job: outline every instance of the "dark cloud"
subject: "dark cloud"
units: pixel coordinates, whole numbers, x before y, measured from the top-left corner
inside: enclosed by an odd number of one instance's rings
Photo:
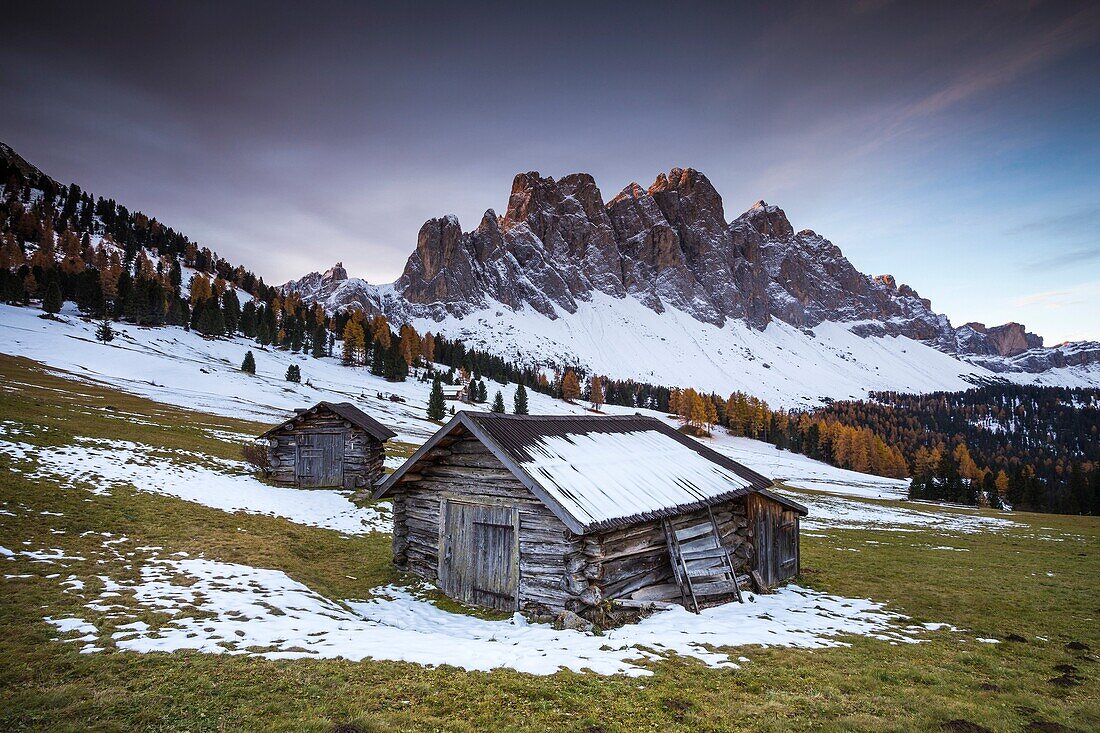
[[[471,227],[486,207],[503,208],[513,173],[535,169],[555,176],[582,169],[594,173],[608,198],[632,179],[648,180],[676,164],[706,170],[724,196],[731,216],[761,197],[780,200],[790,211],[825,212],[841,196],[857,203],[890,186],[908,186],[917,176],[934,182],[938,167],[973,155],[975,138],[1007,145],[1037,124],[1052,136],[1071,134],[1084,144],[1096,137],[1073,100],[1096,92],[1098,9],[1089,3],[897,3],[867,0],[847,3],[739,4],[543,3],[533,10],[514,3],[476,6],[465,3],[22,3],[6,9],[0,56],[0,137],[53,175],[147,211],[276,282],[342,258],[354,272],[382,280],[397,275],[425,218],[455,211]],[[859,229],[837,218],[833,237],[859,251]]]

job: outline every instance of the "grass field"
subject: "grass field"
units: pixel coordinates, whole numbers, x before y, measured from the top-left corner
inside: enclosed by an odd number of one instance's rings
[[[113,649],[82,655],[80,643],[53,641],[60,634],[44,617],[80,616],[110,627],[112,621],[60,586],[63,578],[131,578],[138,571],[133,557],[104,550],[105,534],[128,538],[126,547],[157,546],[163,555],[179,552],[281,571],[328,598],[361,598],[373,586],[403,581],[390,567],[388,535],[350,535],[259,515],[226,512],[165,496],[124,489],[98,495],[36,477],[0,453],[0,544],[12,550],[54,548],[75,559],[42,564],[19,554],[0,563],[0,728],[7,730],[219,731],[224,730],[385,731],[417,730],[714,731],[732,730],[1001,731],[1100,730],[1100,518],[1014,515],[1021,527],[980,534],[854,530],[815,532],[803,539],[804,586],[837,594],[889,602],[889,608],[920,622],[945,622],[961,629],[921,633],[922,643],[893,645],[867,636],[846,638],[850,645],[825,649],[753,648],[738,649],[752,660],[738,669],[716,670],[688,657],[646,662],[655,674],[643,678],[568,672],[538,677],[507,670],[475,672],[398,662],[280,659],[187,652],[141,654]],[[237,459],[237,445],[218,435],[261,432],[258,424],[194,413],[49,373],[31,361],[0,356],[0,436],[34,446],[66,446],[78,437],[141,442],[177,459],[181,449],[218,459]]]

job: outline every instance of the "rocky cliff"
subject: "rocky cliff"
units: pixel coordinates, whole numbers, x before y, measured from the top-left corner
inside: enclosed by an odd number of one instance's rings
[[[371,286],[360,280],[349,280],[340,264],[324,274],[314,273],[283,287],[336,308],[352,306],[385,312],[396,320],[461,318],[501,304],[514,311],[532,310],[551,320],[567,317],[599,294],[616,299],[631,298],[657,314],[673,308],[702,323],[722,327],[732,320],[762,331],[774,320],[808,332],[825,322],[842,323],[859,337],[906,336],[995,371],[1042,371],[1070,361],[1100,364],[1100,345],[1081,344],[1068,351],[1042,349],[1042,340],[1015,322],[991,328],[974,322],[955,329],[946,316],[933,312],[931,302],[888,274],[872,278],[858,271],[832,242],[811,230],[796,231],[780,207],[760,201],[729,222],[720,196],[704,173],[687,167],[658,175],[648,188],[632,182],[607,202],[591,175],[578,173],[556,179],[531,172],[516,175],[503,216],[488,209],[475,229],[464,232],[454,215],[426,221],[402,274],[392,286]]]

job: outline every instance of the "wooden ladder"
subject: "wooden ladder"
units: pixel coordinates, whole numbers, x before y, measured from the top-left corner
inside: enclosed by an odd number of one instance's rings
[[[737,578],[728,550],[721,543],[719,529],[712,513],[708,508],[708,519],[687,526],[677,527],[672,520],[666,519],[662,522],[674,574],[685,608],[700,613],[700,602],[720,596],[732,596],[739,602],[743,602],[739,584],[749,577]]]

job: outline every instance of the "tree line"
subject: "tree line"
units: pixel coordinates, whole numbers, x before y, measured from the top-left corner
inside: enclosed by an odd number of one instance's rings
[[[1006,502],[1017,509],[1046,512],[1100,514],[1100,390],[998,383],[958,392],[936,392],[922,395],[893,392],[873,392],[866,401],[835,402],[819,411],[827,418],[870,428],[904,453],[913,467],[915,497],[970,503]]]

